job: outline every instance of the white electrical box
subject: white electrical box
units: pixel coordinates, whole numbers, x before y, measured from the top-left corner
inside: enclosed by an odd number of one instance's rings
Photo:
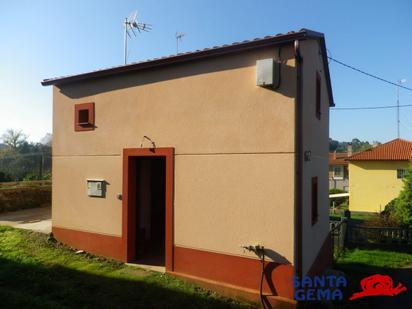
[[[95,197],[105,197],[105,182],[104,180],[88,179],[87,180],[87,190],[88,196]]]
[[[272,58],[267,59],[257,60],[256,65],[256,82],[258,86],[269,87],[275,89],[279,87],[280,77],[280,65],[278,61]]]

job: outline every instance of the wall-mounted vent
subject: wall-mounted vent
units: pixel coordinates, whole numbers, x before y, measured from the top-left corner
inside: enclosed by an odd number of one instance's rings
[[[256,81],[258,86],[266,87],[276,89],[279,87],[280,79],[280,64],[276,59],[270,58],[268,59],[257,60],[256,65]]]

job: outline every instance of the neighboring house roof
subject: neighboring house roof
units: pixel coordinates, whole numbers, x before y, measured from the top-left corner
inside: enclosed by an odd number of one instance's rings
[[[358,153],[354,155],[349,158],[350,161],[407,161],[412,160],[412,142],[410,141],[398,138],[365,151]]]
[[[350,155],[346,152],[341,153],[333,152],[334,153],[329,153],[329,165],[348,165],[347,159],[348,159]]]
[[[296,40],[317,39],[320,43],[321,52],[324,64],[326,81],[329,95],[330,106],[334,106],[332,92],[327,56],[326,46],[323,33],[321,33],[306,29],[302,29],[296,32],[292,31],[285,34],[281,34],[237,42],[232,43],[205,49],[157,58],[147,60],[124,65],[106,68],[81,74],[45,79],[41,82],[43,86],[52,85],[61,85],[74,82],[125,73],[171,64],[184,62],[216,56],[229,54],[252,49],[285,44],[294,42]]]

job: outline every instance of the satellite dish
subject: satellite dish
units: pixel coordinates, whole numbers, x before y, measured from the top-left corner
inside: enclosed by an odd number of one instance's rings
[[[151,25],[146,23],[140,22],[138,22],[137,18],[138,14],[136,10],[129,15],[129,17],[125,18],[124,25],[124,64],[127,64],[127,37],[132,38],[129,32],[130,30],[135,37],[136,37],[136,32],[133,30],[136,29],[140,33],[143,31],[148,32],[152,29]]]

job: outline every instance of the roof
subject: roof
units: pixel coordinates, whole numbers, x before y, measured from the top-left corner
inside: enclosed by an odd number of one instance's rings
[[[334,152],[333,153],[329,153],[329,165],[348,165],[347,158],[348,160],[349,156],[347,152],[340,153]]]
[[[46,79],[40,83],[44,86],[53,85],[57,86],[80,81],[93,79],[132,72],[161,66],[186,62],[201,59],[234,53],[247,50],[271,46],[282,45],[293,42],[297,40],[315,39],[319,41],[322,53],[325,70],[326,81],[328,89],[330,105],[334,106],[327,56],[325,41],[323,33],[321,33],[306,29],[302,29],[296,32],[292,31],[285,34],[279,34],[262,38],[256,38],[252,40],[247,40],[240,42],[235,42],[231,44],[227,44],[184,53],[146,60],[125,65],[116,66],[79,74]]]
[[[365,151],[357,153],[349,158],[350,161],[407,161],[412,160],[412,142],[410,141],[398,138]]]

